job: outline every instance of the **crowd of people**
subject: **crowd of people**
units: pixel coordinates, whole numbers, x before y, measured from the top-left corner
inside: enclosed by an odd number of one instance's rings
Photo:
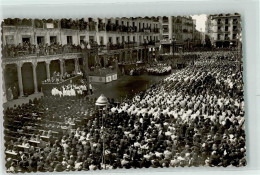
[[[59,83],[63,82],[68,79],[74,77],[78,75],[81,75],[82,77],[83,73],[81,71],[77,72],[74,71],[70,74],[66,72],[62,75],[61,76],[60,72],[58,72],[54,71],[53,76],[49,79],[44,80],[43,83],[47,84],[48,83]]]
[[[171,73],[172,68],[170,67],[172,66],[168,66],[164,64],[157,64],[159,65],[149,68],[147,68],[147,70],[148,74],[155,75],[166,75],[170,73]]]
[[[54,87],[51,92],[52,95],[55,96],[63,97],[66,96],[73,96],[82,97],[85,93],[86,95],[87,88],[85,84],[79,84],[81,85],[75,84],[67,84],[69,85],[65,85],[61,86],[61,88]]]
[[[41,171],[42,172],[82,170],[129,168],[204,166],[246,166],[246,152],[244,122],[244,106],[242,73],[237,67],[237,62],[232,60],[234,55],[227,53],[223,60],[221,53],[213,53],[207,52],[199,54],[193,64],[173,73],[163,80],[137,95],[132,99],[127,99],[119,105],[110,99],[108,109],[102,112],[94,107],[95,99],[76,98],[72,96],[57,96],[45,97],[39,100],[14,109],[7,109],[5,113],[6,167],[9,172]],[[34,139],[38,145],[34,145]]]
[[[62,45],[59,43],[53,42],[49,44],[47,42],[46,44],[40,43],[38,45],[34,44],[32,44],[29,42],[25,42],[21,43],[17,44],[19,45],[9,44],[3,46],[3,56],[12,58],[22,56],[35,55],[39,56],[50,55],[60,54],[67,53],[81,52],[81,48],[80,45],[68,44]]]
[[[133,76],[137,75],[141,75],[146,73],[150,75],[165,75],[170,74],[172,69],[171,66],[168,65],[164,63],[157,63],[156,65],[154,64],[141,66],[135,67],[130,70],[129,75]]]

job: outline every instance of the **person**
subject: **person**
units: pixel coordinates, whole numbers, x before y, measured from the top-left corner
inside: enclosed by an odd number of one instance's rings
[[[92,96],[93,93],[93,89],[91,83],[89,83],[89,89]]]

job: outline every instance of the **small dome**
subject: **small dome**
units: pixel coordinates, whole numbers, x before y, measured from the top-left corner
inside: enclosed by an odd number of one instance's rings
[[[108,100],[102,93],[101,95],[97,100],[95,104],[95,105],[100,106],[104,106],[108,104]]]

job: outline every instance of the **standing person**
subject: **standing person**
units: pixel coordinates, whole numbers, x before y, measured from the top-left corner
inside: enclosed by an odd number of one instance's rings
[[[93,91],[91,83],[89,83],[89,88],[91,96],[93,93]]]

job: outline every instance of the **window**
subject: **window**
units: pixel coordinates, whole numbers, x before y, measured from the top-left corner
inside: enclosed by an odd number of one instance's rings
[[[30,43],[30,36],[23,36],[22,38],[22,42],[24,43],[27,42],[25,43]],[[6,39],[6,44],[8,42],[13,42],[11,40],[7,41]],[[14,40],[13,43],[14,45]],[[11,36],[10,34],[9,36]],[[7,36],[6,35],[6,37],[7,37]],[[11,39],[11,38],[10,37],[10,39]],[[13,38],[12,39],[13,41]],[[12,43],[10,43],[10,44],[11,44]]]
[[[85,41],[85,36],[80,36],[80,43],[84,43]]]
[[[228,31],[228,26],[225,26],[225,31]]]
[[[233,39],[236,39],[236,36],[238,35],[234,34],[233,35]]]
[[[104,40],[103,36],[100,36],[100,45],[104,45]]]
[[[133,41],[135,44],[135,36],[133,36]]]
[[[128,38],[128,44],[130,41],[130,36],[126,37]]]
[[[227,19],[225,19],[225,24],[228,24],[229,20]]]
[[[94,36],[89,36],[89,42],[92,43],[94,42]]]
[[[125,41],[125,37],[123,35],[122,37],[122,43],[126,42]]]
[[[135,22],[132,22],[132,26],[135,27]]]
[[[120,24],[119,23],[118,19],[117,21],[116,19],[116,25]]]
[[[38,36],[37,39],[37,44],[39,45],[40,44],[44,44],[44,36]],[[67,36],[67,43],[70,43],[68,41],[68,37],[70,37],[71,41],[72,44],[72,36]]]
[[[225,34],[225,40],[229,40],[228,34]]]
[[[113,44],[112,37],[109,37],[109,43]]]
[[[118,37],[116,37],[116,43],[119,44],[120,42],[120,38]]]
[[[221,36],[222,35],[218,34],[217,39],[218,40],[220,40]]]

